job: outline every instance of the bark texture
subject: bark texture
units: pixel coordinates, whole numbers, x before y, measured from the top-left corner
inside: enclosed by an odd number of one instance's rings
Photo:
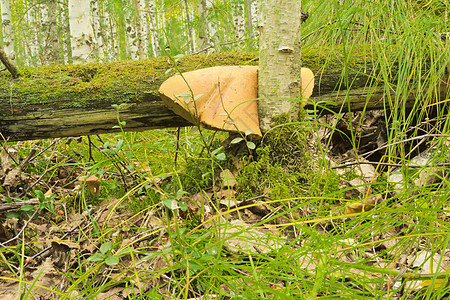
[[[271,128],[271,117],[287,114],[298,117],[298,104],[296,109],[295,107],[298,102],[291,100],[299,98],[301,85],[300,74],[301,65],[300,60],[301,49],[300,45],[301,33],[301,1],[295,0],[277,1],[279,0],[265,0],[263,5],[263,9],[262,13],[263,19],[260,29],[261,33],[260,40],[260,63],[258,83],[258,95],[260,99],[258,103],[258,107],[260,120],[260,126],[263,132]]]
[[[118,131],[118,118],[127,124],[122,128],[126,131],[141,131],[149,129],[188,126],[189,123],[166,108],[158,94],[159,85],[176,72],[165,73],[173,66],[167,58],[162,57],[145,60],[108,63],[94,63],[79,65],[55,65],[21,70],[21,77],[15,79],[7,72],[0,73],[0,133],[8,141],[87,135]],[[302,50],[302,63],[315,73],[315,87],[308,108],[313,107],[313,102],[322,102],[321,107],[336,111],[387,108],[391,106],[386,90],[390,93],[395,93],[396,66],[392,66],[392,80],[389,84],[389,90],[378,79],[378,69],[372,64],[369,50],[359,49],[344,69],[342,51],[323,48],[317,49],[312,48]],[[242,53],[224,53],[218,54],[188,56],[178,61],[177,69],[182,72],[219,65],[258,65],[258,60],[255,55]],[[447,85],[441,85],[434,101],[446,99]],[[406,106],[413,106],[416,100],[417,94],[412,88],[408,96],[410,101]],[[342,76],[347,77],[352,86],[346,86],[341,80]],[[111,105],[122,105],[118,110]]]

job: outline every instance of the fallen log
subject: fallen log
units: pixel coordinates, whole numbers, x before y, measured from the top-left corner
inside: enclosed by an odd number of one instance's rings
[[[166,108],[158,94],[158,88],[165,80],[176,73],[214,66],[225,65],[258,65],[258,59],[254,54],[242,53],[217,53],[219,54],[186,56],[175,62],[166,57],[162,57],[144,60],[107,63],[94,63],[79,65],[57,65],[23,69],[19,78],[13,79],[9,73],[0,74],[0,132],[4,140],[13,141],[98,134],[121,131],[117,125],[121,122],[123,131],[141,131],[151,129],[188,126],[192,124]],[[351,104],[356,110],[365,107],[371,109],[384,107],[380,101],[385,94],[382,86],[373,96],[370,87],[376,84],[377,72],[371,65],[371,57],[362,50],[345,68],[348,81],[352,83],[350,88],[341,82],[344,60],[340,51],[322,49],[304,49],[302,55],[303,64],[314,72],[316,78],[312,99],[323,101],[334,100],[338,105],[327,105],[332,110],[340,110],[348,88],[351,95]]]

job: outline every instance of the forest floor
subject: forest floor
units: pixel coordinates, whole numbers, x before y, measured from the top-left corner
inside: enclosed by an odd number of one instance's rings
[[[193,128],[114,134],[99,136],[5,143],[1,152],[0,249],[0,299],[252,299],[263,298],[286,299],[313,299],[324,296],[351,299],[444,299],[450,291],[447,269],[450,265],[448,189],[446,171],[445,142],[428,139],[405,145],[397,156],[387,152],[387,139],[383,114],[375,112],[366,114],[361,123],[357,114],[337,121],[332,117],[317,119],[308,117],[296,124],[283,124],[266,136],[254,150],[245,139],[230,137],[226,134]]]

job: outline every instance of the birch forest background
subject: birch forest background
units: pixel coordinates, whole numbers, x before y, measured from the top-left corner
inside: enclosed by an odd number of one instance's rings
[[[1,0],[2,27],[1,32],[1,39],[5,52],[16,61],[19,66],[32,66],[61,63],[102,62],[131,59],[135,60],[170,54],[208,52],[219,50],[251,50],[255,48],[258,8],[256,0],[203,0],[199,1],[177,0],[168,1],[152,0],[103,0],[99,1],[79,0],[46,1],[24,0]],[[164,52],[170,48],[169,53]]]

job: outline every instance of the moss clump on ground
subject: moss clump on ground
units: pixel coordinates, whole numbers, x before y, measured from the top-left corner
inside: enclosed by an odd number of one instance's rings
[[[240,170],[238,178],[239,188],[239,198],[251,198],[265,193],[270,197],[276,199],[280,199],[305,196],[318,196],[338,190],[339,177],[334,171],[324,170],[320,165],[318,158],[313,156],[313,151],[308,147],[307,137],[308,133],[304,128],[303,122],[288,123],[284,122],[284,117],[274,121],[278,126],[266,134],[261,145],[256,151],[256,159],[251,162]]]

